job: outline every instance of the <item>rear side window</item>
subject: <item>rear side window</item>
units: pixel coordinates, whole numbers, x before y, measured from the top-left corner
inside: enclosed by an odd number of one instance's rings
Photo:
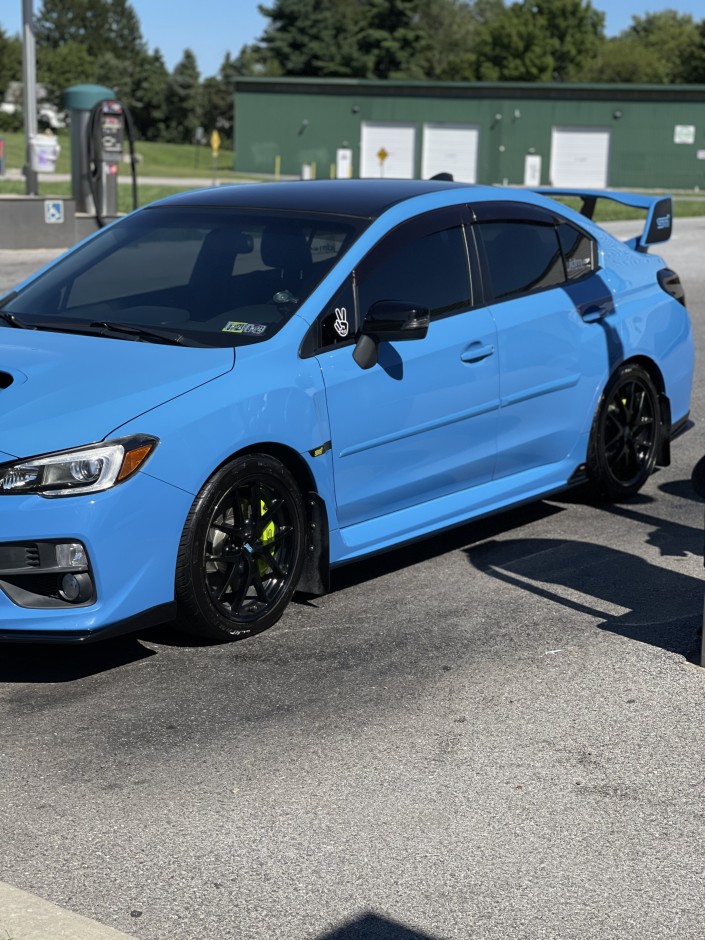
[[[571,281],[579,278],[595,269],[595,249],[594,242],[583,232],[568,223],[561,223],[557,228],[565,262],[567,280]]]
[[[556,229],[553,225],[542,224],[526,221],[481,222],[478,226],[495,299],[500,299],[519,293],[527,293],[564,283],[566,278],[561,247]]]

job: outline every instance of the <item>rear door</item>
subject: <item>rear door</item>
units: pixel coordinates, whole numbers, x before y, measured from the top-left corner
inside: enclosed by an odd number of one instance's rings
[[[478,206],[476,236],[483,256],[491,306],[498,333],[501,408],[498,417],[498,451],[495,478],[559,462],[570,455],[590,428],[597,392],[622,354],[611,295],[597,267],[595,242],[579,228],[542,209],[524,204],[497,203]]]

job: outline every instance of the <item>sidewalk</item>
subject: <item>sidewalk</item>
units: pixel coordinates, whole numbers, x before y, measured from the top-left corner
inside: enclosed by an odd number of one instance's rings
[[[213,176],[187,177],[176,177],[145,175],[138,166],[137,176],[138,184],[182,187],[209,187],[213,185]],[[236,177],[217,175],[215,185],[245,184],[262,181],[275,181],[274,175],[260,174],[250,178],[241,176]],[[71,182],[71,175],[67,173],[39,173],[38,177],[39,183],[64,182]],[[4,175],[0,176],[0,182],[4,180],[18,182],[24,182],[24,177],[20,169],[14,168],[8,168]],[[118,183],[124,185],[132,185],[132,179],[128,166],[123,165],[118,176]],[[280,175],[280,181],[299,179],[299,177],[287,175]],[[218,174],[231,172],[220,167]]]
[[[173,186],[206,187],[213,185],[213,177],[169,177],[143,176],[138,170],[138,184]],[[71,182],[71,175],[64,173],[39,173],[38,177],[39,183],[64,182]],[[24,182],[24,177],[19,169],[11,168],[1,177],[0,181],[4,180]],[[124,168],[118,176],[118,183],[124,185],[132,185],[132,180],[128,168]],[[249,182],[248,180],[238,179],[225,179],[216,177],[216,185]]]
[[[14,940],[135,940],[131,936],[59,907],[36,896],[0,881],[0,937],[6,936]]]

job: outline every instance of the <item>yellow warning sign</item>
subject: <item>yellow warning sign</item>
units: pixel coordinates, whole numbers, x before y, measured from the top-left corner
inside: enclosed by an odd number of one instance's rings
[[[387,150],[382,146],[377,152],[377,156],[378,160],[382,163],[388,158],[389,154]]]
[[[212,151],[212,156],[217,158],[221,143],[221,138],[217,130],[213,130],[210,136],[210,144]]]

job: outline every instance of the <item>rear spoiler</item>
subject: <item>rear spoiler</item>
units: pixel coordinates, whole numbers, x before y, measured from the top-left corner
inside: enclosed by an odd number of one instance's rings
[[[638,251],[646,252],[650,245],[666,241],[672,236],[672,200],[670,196],[651,196],[603,190],[583,190],[540,188],[533,191],[551,197],[560,196],[580,198],[583,203],[579,211],[591,220],[598,199],[607,199],[629,207],[645,210],[646,218],[642,234],[626,241],[627,245]]]

